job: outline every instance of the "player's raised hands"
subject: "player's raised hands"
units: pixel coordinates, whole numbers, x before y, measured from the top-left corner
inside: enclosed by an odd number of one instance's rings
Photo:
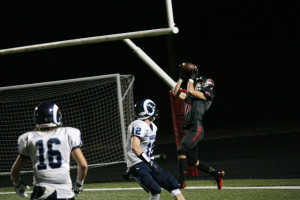
[[[190,76],[190,79],[195,80],[198,75],[198,69],[199,68],[195,67]]]
[[[182,72],[180,72],[179,77],[180,79],[184,80],[188,78],[188,75]]]

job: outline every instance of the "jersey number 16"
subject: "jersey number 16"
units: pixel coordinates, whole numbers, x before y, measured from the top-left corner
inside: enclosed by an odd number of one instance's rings
[[[56,168],[60,168],[62,163],[61,162],[62,159],[60,151],[57,150],[53,150],[53,144],[57,145],[61,144],[60,140],[57,138],[50,138],[47,142],[47,148],[46,148],[48,157],[49,165],[52,169]],[[36,142],[36,146],[39,153],[39,162],[37,166],[38,171],[39,170],[43,170],[47,169],[47,165],[45,162],[45,158],[44,154],[45,150],[43,142],[43,140],[40,140]],[[56,158],[56,161],[53,159]]]

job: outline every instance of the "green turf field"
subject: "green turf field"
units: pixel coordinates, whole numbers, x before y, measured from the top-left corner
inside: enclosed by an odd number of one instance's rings
[[[224,180],[223,189],[221,190],[216,189],[216,185],[214,181],[206,180],[199,180],[187,181],[187,189],[182,191],[187,200],[199,200],[203,199],[224,200],[300,200],[300,179],[269,179],[265,180],[261,179],[244,179],[242,180]],[[140,189],[139,185],[135,182],[120,182],[116,183],[107,183],[85,184],[85,191],[80,196],[76,197],[76,200],[123,200],[148,200],[149,196],[146,192]],[[0,188],[0,200],[24,199],[25,198],[20,198],[13,193],[15,189],[11,188]],[[161,200],[173,199],[169,193],[163,190],[161,196]]]

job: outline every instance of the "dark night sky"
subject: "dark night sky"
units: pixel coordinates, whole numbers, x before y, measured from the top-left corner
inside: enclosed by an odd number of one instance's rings
[[[274,126],[282,121],[294,121],[299,124],[299,55],[300,32],[298,11],[294,5],[283,5],[276,4],[270,0],[256,1],[177,1],[173,1],[174,21],[180,32],[176,35],[132,39],[134,43],[141,48],[176,81],[178,77],[177,64],[184,62],[191,62],[197,65],[203,75],[212,77],[216,84],[215,92],[216,96],[214,103],[205,120],[208,130],[217,127],[242,125],[269,122]],[[162,28],[167,27],[165,7],[165,1],[112,1],[100,4],[76,3],[71,4],[63,3],[36,4],[12,5],[1,6],[0,11],[1,36],[0,49],[86,37]],[[170,88],[161,80],[121,41],[85,45],[1,56],[0,55],[1,75],[0,86],[34,83],[115,73],[135,75],[135,100],[146,97],[153,99],[160,107],[162,120],[157,122],[163,131],[170,132],[171,126],[170,102],[168,92]]]

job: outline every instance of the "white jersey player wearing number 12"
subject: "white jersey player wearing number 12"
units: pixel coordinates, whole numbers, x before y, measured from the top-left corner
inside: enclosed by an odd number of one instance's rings
[[[21,180],[20,175],[20,171],[27,161],[31,160],[33,167],[34,176],[33,177],[33,184],[34,188],[31,196],[31,200],[38,199],[56,200],[57,199],[74,199],[74,192],[78,194],[83,191],[83,183],[87,173],[87,163],[83,154],[80,148],[82,144],[81,139],[81,134],[79,129],[71,127],[61,127],[62,124],[60,111],[56,104],[49,102],[45,102],[37,106],[34,113],[36,128],[32,131],[23,134],[19,137],[18,142],[19,155],[11,171],[11,178],[14,184],[16,192],[19,196],[26,197],[26,185]],[[72,182],[70,176],[70,154],[74,158],[78,165],[78,171],[76,183],[74,185],[74,191],[72,191]]]
[[[153,160],[154,159],[153,154],[153,146],[156,139],[156,135],[157,127],[152,121],[150,125],[150,126],[144,122],[144,121],[138,119],[134,121],[133,121],[128,128],[128,131],[130,135],[127,139],[127,144],[128,160],[127,167],[129,168],[138,163],[142,160],[138,158],[132,150],[131,147],[131,138],[132,136],[136,136],[141,139],[140,140],[140,146],[144,153],[145,152],[148,157]]]
[[[150,194],[150,200],[160,200],[161,188],[166,190],[172,195],[174,200],[185,200],[179,188],[179,184],[171,174],[166,170],[160,167],[154,160],[153,152],[154,144],[156,138],[157,126],[153,122],[158,116],[158,110],[156,104],[152,100],[148,99],[140,99],[135,105],[134,111],[137,119],[130,124],[128,128],[127,141],[127,147],[126,145],[128,159],[127,166],[129,170],[129,174],[137,181],[144,190]]]

